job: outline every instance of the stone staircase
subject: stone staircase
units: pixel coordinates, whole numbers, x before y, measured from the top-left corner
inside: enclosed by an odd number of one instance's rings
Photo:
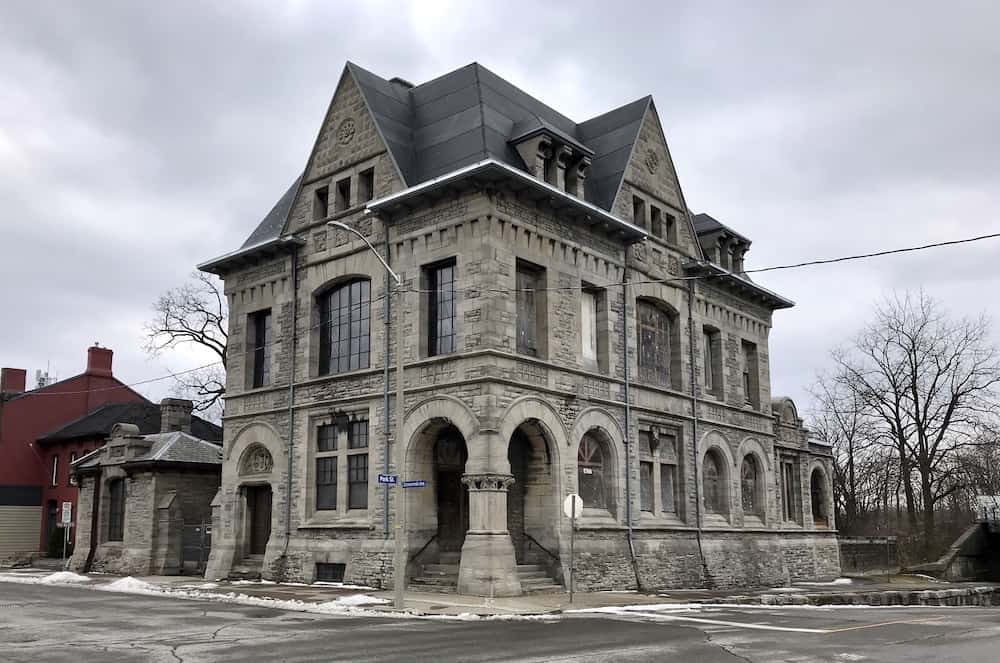
[[[523,594],[558,592],[563,591],[563,587],[555,582],[553,578],[548,575],[543,566],[532,564],[517,564],[517,571]]]
[[[457,585],[460,557],[459,553],[442,553],[438,562],[423,565],[421,575],[411,579],[409,584],[412,588],[420,590],[453,593],[457,591]],[[524,594],[563,591],[563,587],[555,582],[547,573],[542,565],[528,564],[518,564],[517,569],[518,577]]]
[[[240,561],[232,566],[228,575],[228,579],[233,580],[260,580],[262,576],[263,555],[247,555]]]

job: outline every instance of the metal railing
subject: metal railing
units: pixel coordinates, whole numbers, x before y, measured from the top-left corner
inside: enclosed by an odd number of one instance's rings
[[[438,535],[436,532],[417,552],[410,556],[409,561],[412,562],[423,553],[434,540],[437,539]]]
[[[544,552],[556,562],[561,564],[561,561],[559,557],[537,541],[536,539],[526,532],[522,532],[522,534],[526,540],[532,543],[542,551]]]

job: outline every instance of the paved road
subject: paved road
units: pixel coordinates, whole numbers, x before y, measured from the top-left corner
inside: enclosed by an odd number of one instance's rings
[[[24,662],[53,661],[135,661],[196,663],[202,661],[550,661],[652,661],[681,660],[685,663],[764,661],[935,661],[997,661],[1000,655],[1000,610],[985,608],[875,609],[717,609],[678,613],[644,613],[625,616],[570,615],[555,621],[438,621],[407,618],[345,618],[170,598],[115,594],[74,587],[0,583],[0,661]]]

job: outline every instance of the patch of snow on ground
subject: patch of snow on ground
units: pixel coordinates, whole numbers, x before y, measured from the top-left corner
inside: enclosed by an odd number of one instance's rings
[[[807,590],[803,589],[804,588],[787,587],[778,587],[767,590],[769,592],[790,593],[799,592],[803,592]]]
[[[98,587],[99,590],[121,593],[144,594],[168,594],[173,593],[166,589],[163,589],[141,580],[128,576]]]
[[[371,591],[376,589],[376,588],[368,586],[348,584],[342,582],[324,581],[317,581],[311,584],[317,586],[334,588]]]
[[[90,578],[86,576],[67,571],[62,571],[51,574],[39,580],[41,584],[77,584],[89,582]]]
[[[828,586],[849,585],[853,584],[853,580],[850,578],[839,578],[828,582],[795,582],[796,585],[812,586],[815,587]]]
[[[349,596],[338,597],[334,602],[341,605],[348,606],[352,606],[378,604],[386,604],[390,602],[388,600],[363,594],[354,594]]]

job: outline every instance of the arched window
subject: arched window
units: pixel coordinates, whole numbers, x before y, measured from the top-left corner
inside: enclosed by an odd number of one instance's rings
[[[319,296],[318,301],[320,316],[320,357],[319,374],[324,375],[368,368],[370,364],[370,280],[357,280],[342,285]]]
[[[611,465],[606,445],[598,435],[589,431],[581,440],[578,455],[578,489],[585,507],[612,510],[611,487],[610,475]]]
[[[638,357],[639,379],[643,382],[677,389],[681,388],[680,348],[679,329],[676,316],[664,307],[647,300],[638,300],[637,305],[638,333]]]
[[[114,479],[108,482],[109,513],[108,520],[107,541],[123,541],[125,513],[125,485],[123,479]]]
[[[748,454],[743,460],[741,467],[741,490],[742,508],[745,515],[761,516],[763,512],[762,481],[760,475],[758,462],[753,455]]]
[[[823,473],[818,469],[814,469],[811,475],[811,505],[814,522],[815,525],[824,527],[828,525],[828,519],[826,511],[826,505],[824,479]]]
[[[724,474],[718,453],[710,450],[705,456],[702,469],[704,502],[706,513],[721,514],[726,512],[725,504],[726,494],[724,483]]]

